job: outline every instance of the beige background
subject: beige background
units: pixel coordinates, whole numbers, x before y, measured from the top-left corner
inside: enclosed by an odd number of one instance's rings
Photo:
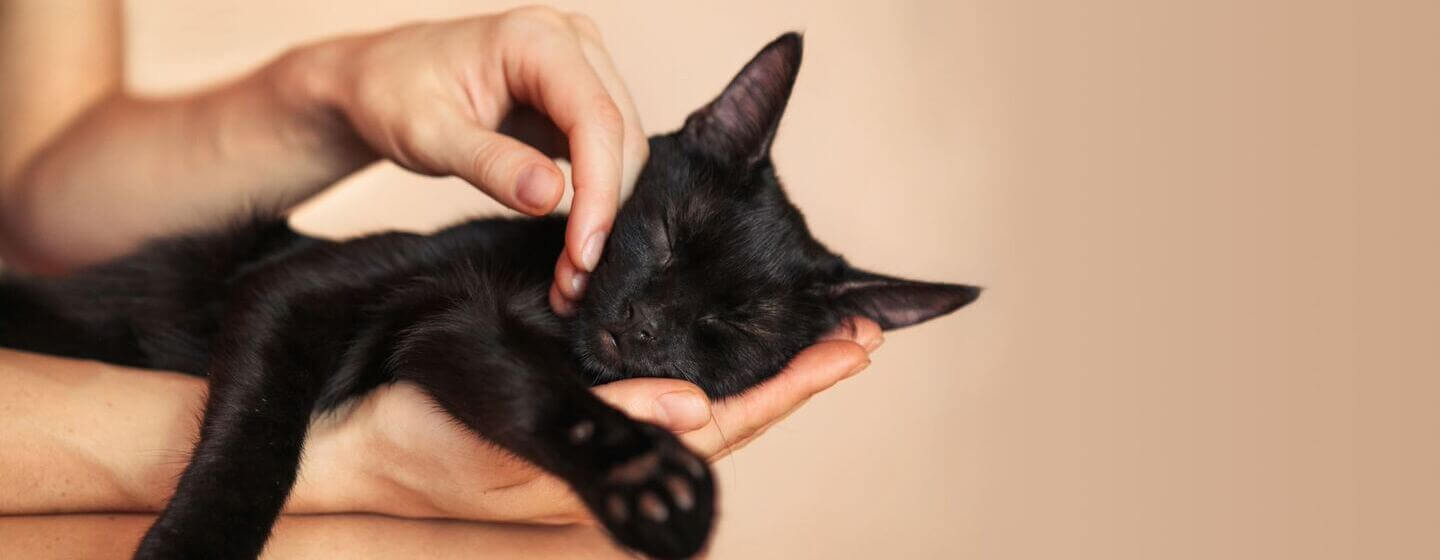
[[[717,558],[883,558],[1288,559],[1440,557],[1440,414],[1440,353],[1436,213],[1440,210],[1437,11],[1433,2],[1069,1],[968,0],[932,3],[608,2],[561,4],[595,17],[651,131],[669,130],[714,93],[758,47],[785,29],[806,31],[806,62],[775,151],[781,173],[820,237],[864,266],[928,279],[975,282],[991,288],[977,305],[951,317],[891,336],[870,370],[819,397],[757,443],[721,464],[725,515],[714,550]],[[315,0],[191,2],[134,1],[129,8],[129,75],[134,86],[153,93],[195,86],[245,70],[297,41],[413,20],[491,11],[503,3],[465,1],[325,2]],[[355,176],[298,215],[301,227],[340,235],[386,227],[426,229],[494,206],[457,181],[417,178],[385,165]]]

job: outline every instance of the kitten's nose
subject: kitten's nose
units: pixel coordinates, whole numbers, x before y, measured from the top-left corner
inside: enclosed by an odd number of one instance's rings
[[[629,323],[625,336],[635,342],[647,343],[654,341],[659,336],[658,313],[654,306],[642,303],[631,303],[627,319]]]

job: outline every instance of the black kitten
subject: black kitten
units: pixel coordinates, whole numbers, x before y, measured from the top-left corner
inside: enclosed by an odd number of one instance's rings
[[[564,218],[476,220],[428,236],[388,233],[337,243],[300,236],[279,220],[260,220],[227,233],[162,240],[127,258],[54,280],[0,279],[0,345],[210,376],[211,387],[200,439],[173,498],[140,545],[138,558],[253,558],[258,555],[294,481],[310,415],[398,379],[414,381],[459,421],[484,437],[566,480],[620,543],[655,557],[690,557],[704,546],[714,517],[714,481],[705,462],[662,428],[632,420],[591,395],[588,384],[638,376],[675,377],[695,382],[714,398],[736,394],[770,377],[803,348],[851,314],[871,317],[890,330],[956,310],[979,295],[974,287],[904,281],[854,269],[811,237],[801,215],[780,188],[767,154],[800,64],[801,38],[789,33],[764,48],[714,101],[690,116],[681,131],[651,138],[651,156],[632,197],[624,204],[576,319],[552,315],[545,297],[563,241]]]

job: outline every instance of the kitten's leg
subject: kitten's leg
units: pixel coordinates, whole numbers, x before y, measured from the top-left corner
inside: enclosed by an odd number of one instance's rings
[[[307,350],[295,347],[298,338],[282,327],[283,319],[262,311],[237,320],[218,343],[211,372],[211,385],[199,440],[171,501],[143,539],[135,558],[253,559],[258,556],[294,482],[304,437],[322,378],[301,360]]]
[[[665,429],[634,420],[595,397],[580,378],[564,340],[533,332],[516,333],[513,321],[502,334],[456,316],[416,331],[397,356],[397,376],[416,381],[447,411],[477,433],[567,481],[619,542],[655,558],[681,558],[693,556],[705,545],[713,522],[715,484],[708,465]]]

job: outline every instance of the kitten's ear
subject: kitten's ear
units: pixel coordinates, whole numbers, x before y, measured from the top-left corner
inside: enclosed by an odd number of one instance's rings
[[[922,282],[891,277],[850,268],[840,281],[830,286],[829,291],[837,306],[848,314],[867,317],[875,321],[885,330],[895,329],[923,322],[959,309],[978,298],[982,288],[966,285]]]
[[[698,150],[711,154],[722,162],[750,167],[768,157],[770,146],[789,97],[799,69],[802,53],[802,37],[790,31],[769,44],[746,65],[717,98],[688,117],[681,133],[683,139]]]

